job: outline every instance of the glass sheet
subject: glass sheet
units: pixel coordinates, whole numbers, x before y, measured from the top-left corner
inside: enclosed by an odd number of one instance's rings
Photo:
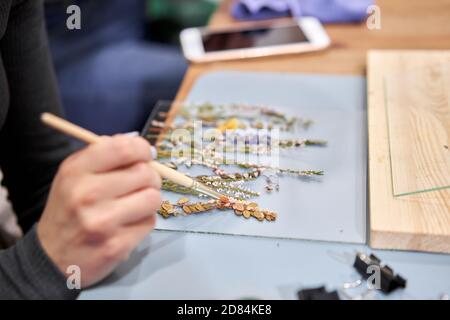
[[[392,177],[392,181],[394,196],[402,196],[450,188],[450,86],[450,63],[441,63],[411,70],[404,73],[387,75],[385,79],[385,91]]]
[[[231,151],[233,143],[227,143],[226,160],[231,165],[219,165],[227,173],[244,175],[254,170],[242,168],[235,163],[255,163],[296,170],[324,170],[323,175],[299,177],[289,174],[277,176],[272,170],[267,170],[256,179],[235,185],[260,194],[251,196],[245,200],[256,202],[261,208],[278,214],[276,221],[259,221],[253,218],[245,219],[236,215],[232,210],[213,210],[205,213],[184,215],[180,208],[176,209],[179,214],[165,218],[159,216],[156,229],[169,230],[297,239],[312,239],[363,243],[365,239],[365,204],[363,196],[365,192],[366,137],[364,81],[359,78],[340,79],[324,77],[314,86],[310,77],[304,79],[305,85],[298,81],[285,81],[289,93],[304,87],[300,106],[298,100],[283,101],[279,98],[290,97],[268,89],[277,78],[262,83],[257,82],[259,75],[255,75],[255,81],[247,82],[264,87],[256,92],[267,92],[264,102],[244,100],[236,90],[231,90],[237,98],[229,97],[221,86],[205,87],[207,85],[221,83],[216,79],[198,83],[189,102],[179,103],[162,101],[155,107],[142,135],[154,144],[163,141],[157,137],[163,123],[175,126],[164,131],[163,136],[172,137],[177,142],[182,136],[184,143],[167,147],[166,143],[159,144],[158,158],[160,162],[177,164],[177,170],[193,176],[214,174],[212,169],[192,162],[192,166],[181,160],[191,153],[183,148],[194,145],[196,149],[208,148],[209,138],[200,143],[197,138],[208,136],[207,132],[212,129],[222,127],[224,121],[231,127],[237,124],[237,130],[231,130],[231,134],[261,134],[259,141],[260,145],[280,139],[308,139],[328,142],[323,146],[306,145],[301,147],[276,149],[276,144],[271,146],[272,153],[268,155],[264,152],[235,153]],[[184,194],[163,190],[163,199],[173,204],[185,197],[193,203],[208,200],[191,194]],[[294,116],[299,118],[288,131],[282,129],[286,124],[276,112],[284,114],[290,119]],[[269,114],[274,111],[271,117],[263,116],[251,107],[255,106],[265,106]],[[275,182],[272,192],[267,191],[267,177]],[[236,81],[232,76],[220,75],[221,82]],[[245,101],[242,110],[235,110],[231,105]],[[243,88],[242,95],[249,95],[250,88],[240,84],[238,88]],[[224,106],[220,109],[208,110],[209,103]],[[201,117],[195,110],[196,106],[204,106]],[[273,131],[266,131],[268,123],[274,123]],[[248,147],[253,147],[256,141],[250,137]],[[339,99],[340,95],[333,92],[348,92]],[[225,132],[229,142],[235,141],[228,136],[229,132]],[[271,140],[263,139],[266,134],[270,134]],[[189,125],[186,116],[195,121]],[[247,124],[246,128],[240,127],[243,122]],[[225,100],[221,95],[226,95],[229,100]],[[216,118],[220,118],[219,123],[214,123]],[[323,100],[312,99],[320,96]],[[183,155],[179,156],[178,151],[183,151]],[[203,124],[196,122],[202,118]],[[263,128],[258,128],[261,121]],[[315,94],[314,89],[321,93]],[[342,87],[338,88],[336,82]]]

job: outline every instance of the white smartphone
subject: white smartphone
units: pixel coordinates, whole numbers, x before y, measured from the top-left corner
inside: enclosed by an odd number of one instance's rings
[[[199,63],[204,62],[266,56],[270,55],[294,53],[306,52],[320,50],[329,46],[330,40],[325,30],[317,18],[309,17],[304,17],[289,23],[280,23],[260,24],[245,28],[239,27],[232,27],[212,30],[207,28],[191,28],[183,30],[180,35],[180,39],[185,57],[190,61]]]

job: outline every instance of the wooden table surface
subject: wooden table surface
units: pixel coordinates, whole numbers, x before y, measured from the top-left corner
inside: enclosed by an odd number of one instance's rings
[[[184,100],[192,86],[198,77],[208,72],[218,70],[231,70],[277,72],[296,72],[365,75],[366,69],[366,52],[370,49],[450,49],[450,0],[377,0],[377,4],[381,10],[381,30],[368,30],[366,23],[354,24],[326,25],[326,29],[332,41],[332,45],[328,50],[321,52],[268,57],[236,61],[218,62],[206,64],[191,64],[186,74],[177,96],[177,101]],[[210,27],[219,27],[238,23],[229,15],[232,0],[225,0],[210,21]]]

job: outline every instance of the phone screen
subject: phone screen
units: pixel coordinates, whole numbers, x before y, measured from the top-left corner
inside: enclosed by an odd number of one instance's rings
[[[291,26],[283,26],[268,28],[262,28],[238,31],[210,33],[205,33],[202,35],[202,39],[205,52],[223,51],[226,50],[250,48],[274,46],[305,42],[309,41],[298,25],[293,25]]]

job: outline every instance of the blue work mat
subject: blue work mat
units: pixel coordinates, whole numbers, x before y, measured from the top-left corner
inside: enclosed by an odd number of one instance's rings
[[[254,199],[261,208],[276,212],[279,216],[275,222],[260,222],[255,219],[246,220],[235,216],[232,211],[218,211],[206,214],[174,217],[158,220],[157,229],[284,238],[364,243],[366,239],[366,165],[367,161],[366,90],[365,79],[361,77],[294,74],[226,72],[214,72],[201,77],[196,83],[185,101],[199,103],[205,102],[218,103],[245,103],[269,106],[292,116],[297,116],[313,120],[313,124],[309,129],[295,134],[300,138],[323,139],[328,141],[327,147],[308,147],[297,150],[280,150],[280,166],[286,168],[324,170],[326,174],[319,178],[307,180],[291,177],[279,177],[280,191],[267,194],[263,177],[247,185],[252,189],[260,192],[261,196]],[[163,192],[163,199],[175,202],[182,196],[169,192]],[[194,168],[187,170],[191,175],[206,174],[201,168]]]
[[[441,295],[450,293],[450,255],[408,252],[380,251],[372,251],[364,245],[320,242],[314,241],[279,239],[166,231],[154,231],[131,256],[129,260],[121,266],[103,283],[82,293],[80,299],[238,299],[248,297],[267,299],[296,299],[296,293],[298,289],[326,285],[328,290],[341,289],[344,283],[354,281],[361,278],[352,266],[356,251],[372,252],[407,280],[406,289],[401,289],[387,295],[377,291],[373,292],[372,299],[438,299]],[[353,298],[368,289],[364,282],[360,287],[344,291]]]
[[[102,283],[81,293],[80,299],[236,299],[248,297],[267,299],[296,299],[296,291],[301,288],[326,285],[328,290],[340,289],[344,283],[361,279],[352,266],[356,251],[372,252],[407,280],[407,288],[385,296],[380,291],[373,292],[373,299],[438,299],[441,294],[450,294],[450,255],[411,252],[373,251],[364,244],[354,244],[318,241],[266,238],[258,237],[156,230],[149,235],[127,261]],[[313,112],[319,108],[341,108],[343,118],[334,119],[337,126],[346,134],[336,133],[338,137],[346,136],[345,143],[336,145],[340,140],[328,135],[330,146],[322,151],[329,154],[330,159],[322,159],[320,163],[326,165],[327,175],[323,178],[334,187],[314,196],[316,208],[324,208],[330,201],[341,207],[332,207],[330,212],[303,212],[297,208],[297,215],[310,220],[301,222],[314,230],[308,230],[302,225],[288,230],[306,238],[365,243],[366,214],[365,207],[366,190],[365,179],[366,121],[362,116],[365,112],[365,81],[361,78],[337,76],[297,75],[222,72],[210,74],[200,79],[189,96],[191,100],[202,101],[231,102],[240,101],[297,107],[317,121],[316,130],[327,130],[320,112]],[[279,192],[292,192],[289,203],[297,203],[300,198],[307,202],[301,192],[309,187],[302,186],[299,190],[283,190]],[[231,215],[231,230],[235,225],[246,226],[253,233],[263,231]],[[363,284],[357,288],[345,290],[348,296],[356,297],[367,288]],[[188,223],[177,219],[164,220],[159,218],[159,224],[170,221],[180,229]],[[226,222],[214,214],[207,217],[212,221],[207,226],[210,231],[215,223]],[[340,159],[332,154],[339,148],[345,150],[347,157]],[[193,224],[198,229],[205,229],[206,221]],[[347,167],[344,161],[351,161],[354,168]],[[346,122],[352,129],[339,125]],[[346,201],[338,202],[338,197],[344,197]],[[345,122],[350,113],[353,120]],[[312,135],[327,131],[313,131]],[[337,129],[330,129],[329,135]]]

